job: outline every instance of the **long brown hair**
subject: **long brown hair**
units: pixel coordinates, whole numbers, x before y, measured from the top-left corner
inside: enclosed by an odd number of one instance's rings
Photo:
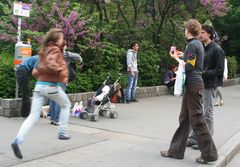
[[[42,55],[43,51],[51,41],[51,43],[56,43],[59,39],[60,38],[60,34],[64,34],[63,33],[62,29],[57,28],[53,28],[49,30],[44,37],[44,38],[41,44],[40,49],[38,54],[41,55]]]

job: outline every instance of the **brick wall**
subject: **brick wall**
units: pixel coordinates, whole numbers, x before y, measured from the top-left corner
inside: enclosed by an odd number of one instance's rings
[[[13,99],[4,99],[0,98],[0,116],[9,117],[16,117],[20,116],[21,98]],[[136,97],[137,99],[146,98],[158,96],[167,95],[173,94],[173,91],[168,89],[166,86],[162,85],[160,86],[147,87],[143,87],[137,88],[136,95]],[[86,93],[68,94],[69,98],[72,103],[73,106],[75,104],[73,103],[83,100],[83,105],[86,106],[87,99],[91,97],[92,97],[95,92],[84,92]],[[224,86],[228,86],[240,84],[240,78],[235,78],[237,79],[230,79],[224,82]]]

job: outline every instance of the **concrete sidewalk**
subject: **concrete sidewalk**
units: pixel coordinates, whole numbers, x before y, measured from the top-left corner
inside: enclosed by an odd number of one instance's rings
[[[119,118],[115,119],[105,118],[101,118],[99,122],[93,122],[76,118],[71,118],[69,129],[69,133],[73,138],[68,141],[59,141],[57,138],[57,127],[50,125],[48,119],[41,118],[27,137],[25,142],[22,146],[23,160],[16,159],[12,152],[10,145],[20,126],[23,121],[19,118],[8,118],[0,117],[0,131],[2,132],[0,136],[0,167],[8,167],[12,166],[17,167],[74,167],[82,166],[87,167],[174,167],[225,166],[238,151],[240,146],[240,120],[239,104],[240,94],[239,95],[240,85],[223,88],[224,100],[224,106],[214,107],[215,125],[215,132],[213,137],[219,152],[219,159],[216,163],[205,165],[200,165],[195,162],[195,158],[199,156],[200,152],[187,147],[185,157],[183,160],[178,160],[160,157],[159,152],[168,148],[172,136],[178,126],[178,117],[181,105],[181,99],[173,96],[162,96],[145,99],[140,99],[139,103],[123,104],[117,104],[117,110],[119,113]]]

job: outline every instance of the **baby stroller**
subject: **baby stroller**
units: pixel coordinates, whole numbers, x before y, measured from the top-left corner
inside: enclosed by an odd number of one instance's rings
[[[107,85],[108,79],[109,81],[110,76],[108,76],[104,82],[103,82],[101,87],[98,90],[93,97],[89,99],[87,103],[87,108],[86,106],[85,111],[81,112],[80,117],[80,118],[85,119],[87,119],[89,115],[91,120],[92,121],[96,122],[99,120],[99,116],[107,116],[108,113],[109,115],[109,117],[114,119],[118,117],[118,114],[116,110],[115,104],[111,103],[111,102],[110,98],[113,96],[114,92],[120,84],[118,82],[121,77],[121,75],[120,75],[113,85]]]

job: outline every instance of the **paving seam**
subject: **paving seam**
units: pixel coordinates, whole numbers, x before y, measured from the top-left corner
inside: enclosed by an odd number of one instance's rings
[[[109,132],[119,134],[133,136],[141,138],[149,139],[154,140],[163,140],[163,139],[152,137],[141,135],[135,134],[124,132],[120,132],[112,130],[102,128],[87,126],[89,125],[80,125],[76,123],[71,123],[69,124],[76,125],[89,128],[101,130],[107,132]],[[99,132],[91,135],[94,135],[99,134],[104,132]]]

